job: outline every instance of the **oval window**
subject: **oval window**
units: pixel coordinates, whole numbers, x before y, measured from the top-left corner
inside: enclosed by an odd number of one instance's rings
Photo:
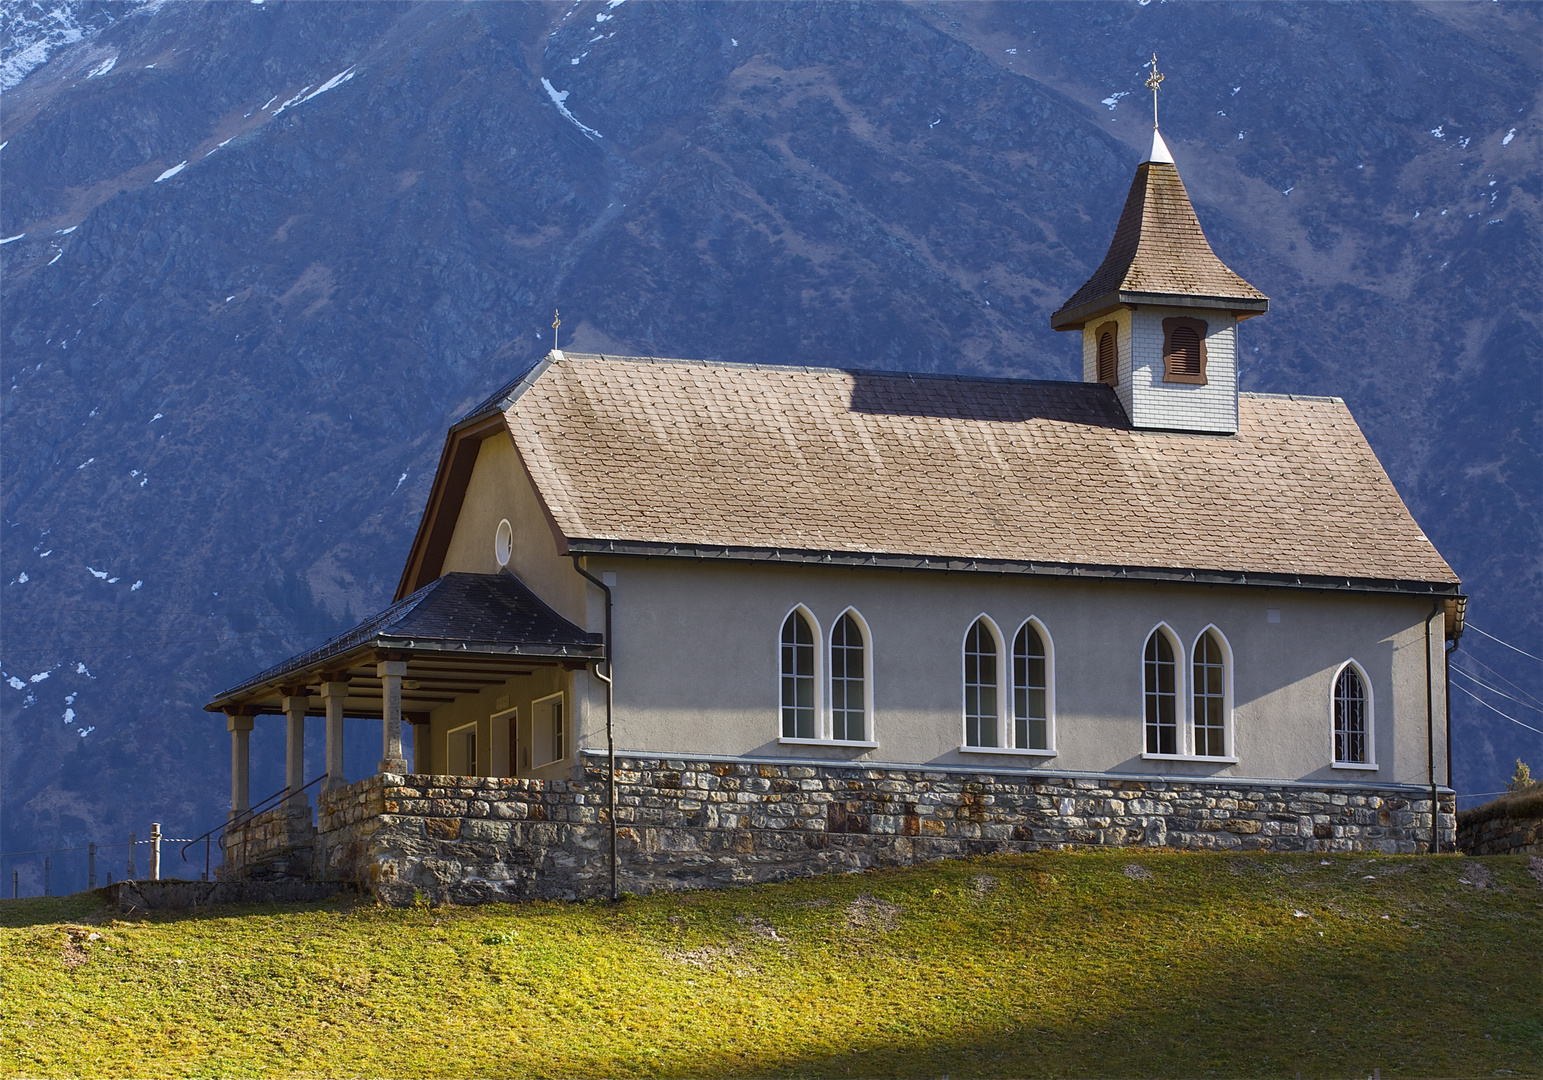
[[[495,556],[500,567],[507,567],[512,555],[513,536],[511,523],[506,519],[502,519],[498,524],[495,539]]]

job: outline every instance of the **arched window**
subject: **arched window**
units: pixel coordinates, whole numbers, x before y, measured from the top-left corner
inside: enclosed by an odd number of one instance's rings
[[[964,651],[964,687],[965,741],[967,746],[999,746],[999,696],[998,645],[996,634],[983,616],[972,625],[966,636]]]
[[[1098,382],[1113,385],[1118,381],[1117,323],[1109,322],[1099,327],[1097,333],[1096,364],[1096,377]]]
[[[815,690],[815,637],[808,618],[798,609],[788,615],[781,630],[781,685],[782,731],[784,738],[812,739],[817,738]]]
[[[1167,636],[1160,630],[1154,630],[1146,642],[1144,661],[1144,685],[1146,752],[1150,754],[1178,754],[1177,693],[1177,667],[1173,647]]]
[[[1207,322],[1186,316],[1163,319],[1164,341],[1164,382],[1206,384],[1206,346]]]
[[[1213,631],[1205,631],[1196,644],[1193,659],[1193,715],[1194,755],[1221,757],[1226,755],[1226,659],[1223,647]]]
[[[861,627],[851,612],[846,612],[837,622],[831,633],[830,658],[831,682],[832,740],[861,741],[865,739],[866,711],[864,639]]]
[[[1333,714],[1334,718],[1334,757],[1336,763],[1362,765],[1370,764],[1370,715],[1369,700],[1365,681],[1355,664],[1346,664],[1337,677],[1334,688]]]
[[[1033,624],[1026,622],[1019,630],[1013,644],[1014,746],[1019,749],[1049,750],[1049,689],[1047,653],[1041,634]]]

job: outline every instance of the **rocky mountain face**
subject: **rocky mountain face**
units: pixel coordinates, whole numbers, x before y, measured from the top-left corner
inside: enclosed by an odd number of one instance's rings
[[[561,346],[622,353],[1076,379],[1079,343],[1049,330],[1048,316],[1100,261],[1152,125],[1143,65],[1155,49],[1163,66],[1162,127],[1217,254],[1272,298],[1272,312],[1243,326],[1245,389],[1344,396],[1418,520],[1468,585],[1471,623],[1533,654],[1543,641],[1543,427],[1538,261],[1540,8],[1530,4],[685,4],[582,0],[577,3],[8,4],[0,31],[5,76],[0,139],[0,325],[3,817],[5,851],[121,840],[153,819],[188,837],[224,819],[229,737],[200,706],[216,691],[371,614],[390,600],[450,422],[549,348],[553,307],[562,308]],[[1543,666],[1471,632],[1455,662],[1515,701],[1470,682],[1453,707],[1458,790],[1494,791],[1519,755],[1543,765],[1543,739],[1492,710],[1542,728]],[[254,737],[254,794],[281,787],[282,737],[275,720]],[[363,772],[379,753],[360,730],[348,766]]]

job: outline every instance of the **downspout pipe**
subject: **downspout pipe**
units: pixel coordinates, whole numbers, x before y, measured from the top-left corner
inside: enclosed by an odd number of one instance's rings
[[[619,866],[616,785],[616,756],[613,723],[614,703],[612,632],[612,590],[604,581],[588,572],[581,563],[582,555],[575,553],[572,557],[575,570],[583,577],[602,591],[605,599],[604,624],[604,673],[597,662],[594,669],[595,674],[606,686],[606,730],[608,767],[607,790],[607,807],[609,823],[609,868],[610,898],[614,901],[619,899]]]
[[[1424,622],[1427,677],[1427,711],[1428,777],[1431,800],[1431,823],[1430,850],[1432,854],[1439,853],[1439,810],[1437,786],[1434,764],[1434,713],[1433,690],[1433,662],[1430,639],[1432,621],[1443,614],[1443,603],[1438,599],[1433,605],[1433,612]]]

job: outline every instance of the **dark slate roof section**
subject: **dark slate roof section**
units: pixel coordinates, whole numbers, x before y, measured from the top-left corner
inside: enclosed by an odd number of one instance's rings
[[[481,652],[538,657],[598,657],[603,651],[603,635],[585,632],[554,611],[514,576],[506,573],[491,575],[455,572],[444,575],[363,623],[313,649],[293,657],[218,695],[215,702],[227,702],[256,687],[272,684],[342,657],[371,642],[382,648],[453,648],[468,653]]]

